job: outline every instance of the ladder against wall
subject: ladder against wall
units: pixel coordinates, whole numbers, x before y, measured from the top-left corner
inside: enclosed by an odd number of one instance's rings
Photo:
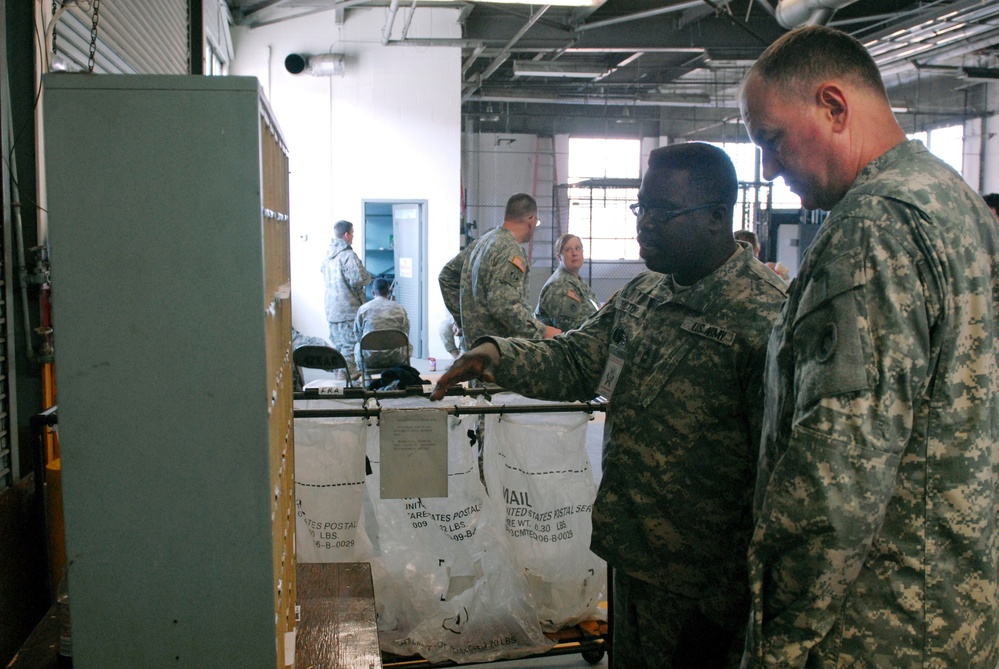
[[[81,669],[116,666],[205,667],[214,666],[283,667],[293,663],[295,602],[293,445],[287,151],[255,77],[223,77],[60,74],[44,77],[44,135],[53,289],[58,295],[54,319],[69,588],[72,606],[74,665]]]

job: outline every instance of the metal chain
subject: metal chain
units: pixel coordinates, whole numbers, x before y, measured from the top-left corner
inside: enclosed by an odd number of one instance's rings
[[[88,64],[88,72],[92,73],[95,65],[95,56],[97,45],[97,41],[99,13],[100,0],[93,0],[93,10],[91,35],[90,50]]]
[[[52,52],[53,56],[58,53],[57,46],[57,37],[58,33],[55,26],[53,26],[52,35]],[[60,3],[56,0],[52,0],[52,13],[54,17],[58,9]]]

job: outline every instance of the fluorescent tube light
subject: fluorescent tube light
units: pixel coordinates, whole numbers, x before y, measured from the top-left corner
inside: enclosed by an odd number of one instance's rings
[[[608,68],[604,66],[552,61],[513,61],[514,76],[552,77],[571,78],[582,78],[591,79],[603,76],[608,72]]]

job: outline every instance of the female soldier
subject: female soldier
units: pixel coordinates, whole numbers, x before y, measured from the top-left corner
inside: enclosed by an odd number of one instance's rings
[[[564,332],[576,328],[599,309],[594,292],[578,275],[584,259],[581,241],[577,236],[568,233],[560,236],[556,241],[555,249],[559,262],[559,266],[542,288],[535,314],[541,322],[559,329]]]

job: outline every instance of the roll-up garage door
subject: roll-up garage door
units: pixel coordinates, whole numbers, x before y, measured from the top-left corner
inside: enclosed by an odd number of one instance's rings
[[[101,0],[99,6],[97,37],[94,71],[101,73],[184,74],[189,72],[188,0]],[[63,14],[56,27],[55,51],[74,65],[71,69],[87,69],[90,53],[93,7],[92,1],[69,7]]]

